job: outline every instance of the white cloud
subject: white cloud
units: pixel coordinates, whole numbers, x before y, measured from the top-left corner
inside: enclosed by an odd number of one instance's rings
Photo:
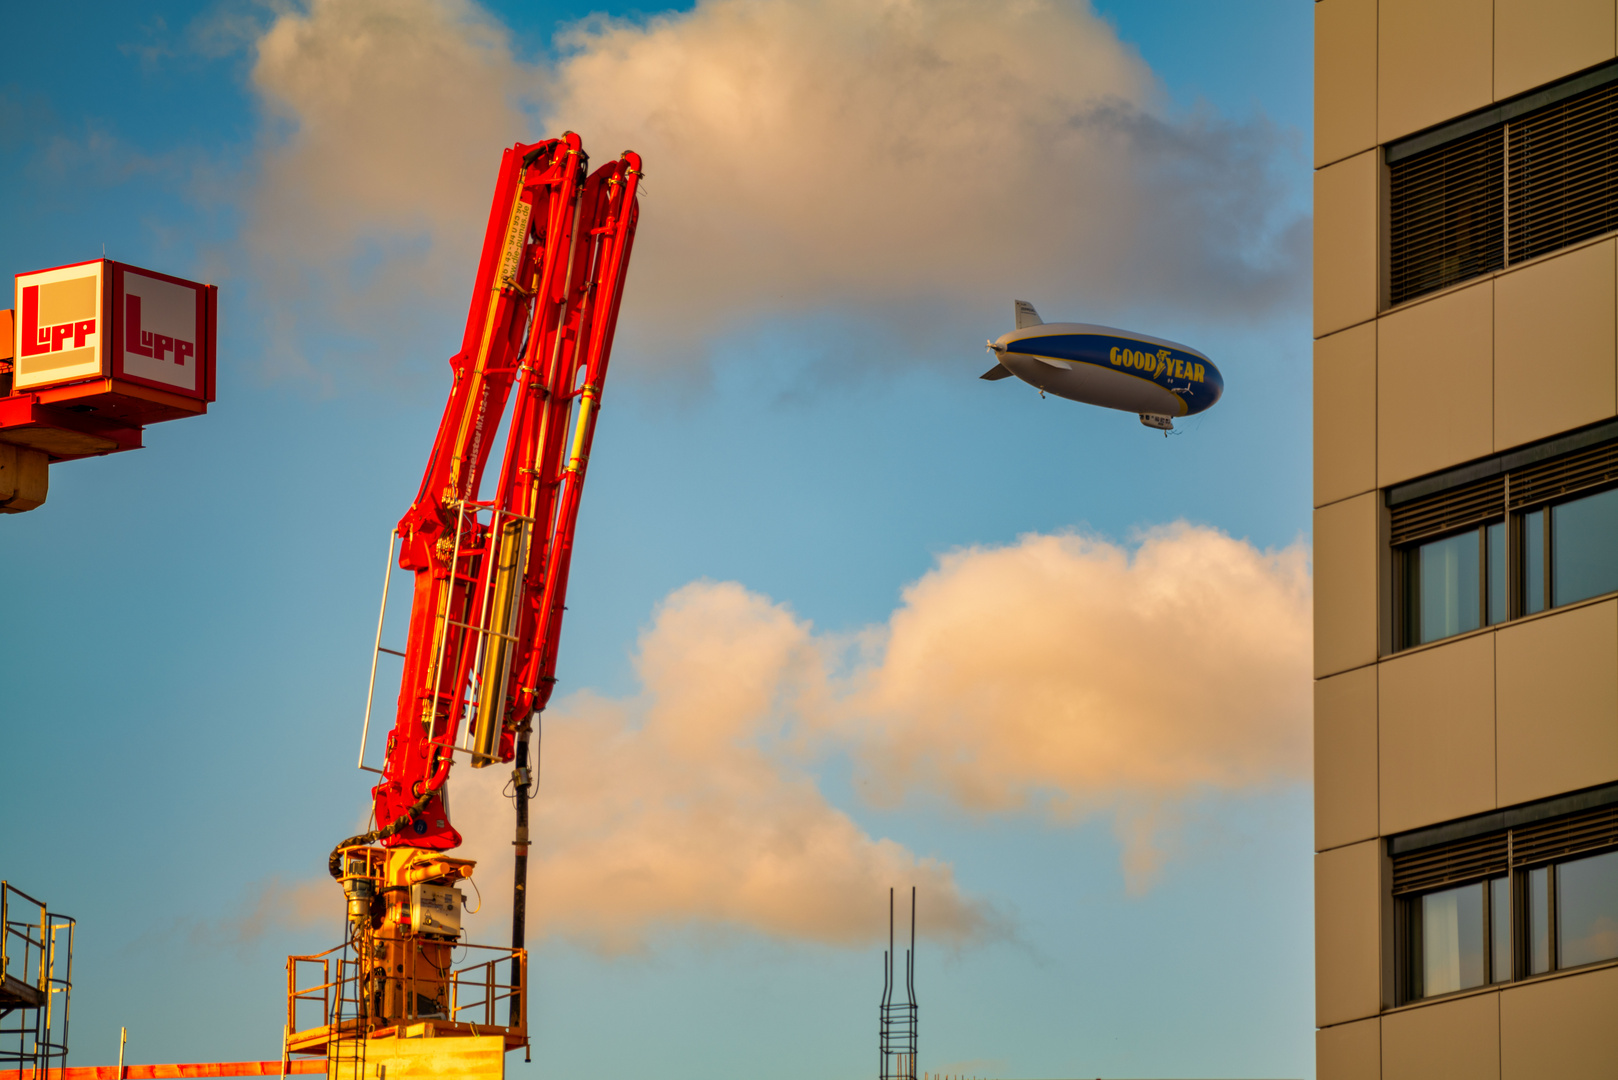
[[[1203,792],[1239,792],[1307,779],[1310,759],[1311,587],[1305,545],[1269,553],[1210,529],[1180,524],[1146,533],[1136,551],[1077,535],[1030,535],[1007,547],[966,549],[944,557],[937,568],[907,589],[871,660],[858,671],[834,721],[864,767],[873,794],[933,792],[972,812],[1039,811],[1070,820],[1101,809],[1114,812],[1132,888],[1144,888],[1161,861],[1159,833],[1185,801]]]
[[[1056,0],[703,0],[690,12],[639,22],[596,20],[571,31],[545,112],[552,125],[582,131],[598,150],[639,149],[646,160],[649,191],[632,287],[637,319],[699,335],[755,312],[856,308],[893,315],[893,306],[1009,300],[1012,293],[1117,306],[1148,292],[1156,304],[1201,312],[1266,309],[1289,290],[1295,250],[1275,247],[1268,160],[1277,149],[1275,134],[1262,125],[1236,126],[1209,115],[1173,120],[1163,112],[1154,73],[1086,4]]]
[[[847,667],[848,638],[819,634],[785,609],[733,583],[694,582],[670,595],[643,636],[636,665],[643,692],[627,701],[575,694],[547,712],[530,897],[535,934],[561,935],[609,951],[633,950],[670,927],[742,928],[784,938],[848,946],[873,940],[883,929],[881,902],[888,886],[920,885],[923,933],[957,943],[997,931],[995,916],[959,889],[948,865],[869,835],[818,790],[812,769],[825,753],[853,756],[871,802],[887,806],[913,796],[944,800],[968,813],[1037,813],[1068,823],[1096,813],[1112,815],[1130,889],[1148,888],[1180,821],[1207,792],[1238,795],[1304,780],[1309,764],[1310,584],[1304,547],[1269,553],[1213,530],[1180,524],[1146,534],[1134,551],[1088,537],[1031,535],[1005,547],[959,550],[911,587],[887,625],[859,634]],[[492,771],[456,780],[455,812],[498,926],[508,917],[511,812]]]
[[[395,347],[430,323],[424,316],[451,313],[466,302],[502,148],[515,142],[528,126],[516,104],[518,67],[511,54],[506,31],[472,0],[310,0],[306,8],[284,8],[257,39],[252,81],[270,121],[256,167],[244,236],[253,275],[272,318],[266,331],[273,360],[281,366],[304,369],[313,355],[328,363],[338,355],[374,352],[377,341]],[[447,339],[428,352],[447,358],[459,343]]]
[[[644,693],[632,701],[608,701],[584,693],[557,704],[545,715],[542,781],[534,810],[529,915],[535,934],[564,937],[610,953],[640,949],[661,930],[683,927],[714,931],[740,928],[780,938],[846,946],[872,942],[884,928],[886,889],[916,884],[922,897],[921,933],[956,944],[993,931],[991,913],[959,892],[948,864],[915,855],[891,840],[873,838],[823,796],[809,771],[781,746],[790,717],[821,696],[825,681],[818,648],[807,626],[782,609],[734,584],[698,583],[670,595],[642,640],[637,667]],[[511,808],[498,789],[506,778],[488,773],[457,779],[453,807],[470,855],[481,860],[477,879],[496,927],[509,919]]]
[[[638,21],[594,19],[566,30],[554,64],[514,56],[506,29],[471,0],[312,0],[281,12],[260,37],[252,82],[277,126],[265,143],[249,210],[248,245],[282,322],[283,353],[311,348],[319,326],[392,340],[463,305],[501,147],[577,129],[598,162],[633,147],[647,160],[647,198],[625,306],[626,363],[680,364],[719,335],[775,317],[807,317],[830,311],[918,346],[962,329],[955,320],[1020,294],[1074,317],[1149,308],[1218,318],[1260,315],[1296,297],[1306,229],[1276,209],[1286,202],[1274,168],[1286,139],[1266,124],[1170,114],[1152,70],[1081,0],[700,0],[692,10]]]

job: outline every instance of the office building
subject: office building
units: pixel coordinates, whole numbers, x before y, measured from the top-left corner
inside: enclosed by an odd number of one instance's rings
[[[1316,11],[1315,259],[1314,263],[1317,1062],[1320,1079],[1618,1077],[1618,264],[1618,12],[1609,0],[1318,0]]]

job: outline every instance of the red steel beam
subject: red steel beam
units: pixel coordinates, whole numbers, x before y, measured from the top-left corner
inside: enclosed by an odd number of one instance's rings
[[[39,1074],[40,1080],[189,1080],[193,1078],[215,1078],[283,1075],[283,1064],[280,1060],[257,1061],[186,1063],[71,1067],[42,1070]],[[284,1066],[286,1075],[325,1074],[327,1067],[326,1058],[292,1060]],[[0,1070],[0,1080],[35,1080],[35,1069],[20,1070]]]

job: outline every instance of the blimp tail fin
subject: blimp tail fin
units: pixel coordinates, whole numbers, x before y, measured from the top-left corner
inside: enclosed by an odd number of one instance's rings
[[[994,381],[1006,378],[1011,376],[1013,373],[1002,364],[996,364],[993,368],[981,375],[979,379]]]
[[[1031,303],[1023,300],[1014,300],[1014,306],[1015,328],[1019,330],[1025,328],[1043,325],[1042,320]]]

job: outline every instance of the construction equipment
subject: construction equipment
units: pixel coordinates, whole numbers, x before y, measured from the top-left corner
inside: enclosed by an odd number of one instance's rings
[[[403,661],[396,716],[373,795],[375,829],[337,844],[328,865],[347,897],[349,939],[336,949],[288,960],[287,1051],[324,1054],[332,1059],[332,1074],[364,1075],[366,1048],[375,1040],[413,1036],[501,1036],[506,1049],[527,1045],[525,913],[530,734],[551,693],[576,520],[638,216],[639,157],[632,151],[590,173],[578,135],[509,148],[502,158],[461,351],[450,359],[455,379],[417,497],[389,538],[389,563],[415,575],[405,648],[381,648],[387,579],[375,653],[396,653]],[[461,942],[459,881],[472,876],[474,862],[445,854],[462,842],[447,809],[445,785],[457,753],[476,767],[513,762],[517,820],[513,941],[510,949],[470,946]],[[485,466],[504,437],[498,477],[491,494],[482,495]],[[456,968],[451,951],[472,949],[470,965]],[[369,725],[368,703],[360,767]]]
[[[47,905],[4,881],[0,881],[0,1072],[15,1070],[25,1080],[44,1080],[65,1067],[68,1049],[74,918],[48,910]]]

